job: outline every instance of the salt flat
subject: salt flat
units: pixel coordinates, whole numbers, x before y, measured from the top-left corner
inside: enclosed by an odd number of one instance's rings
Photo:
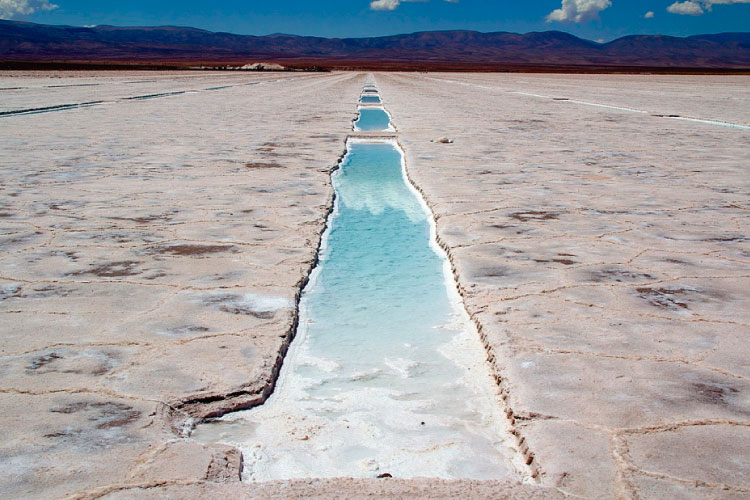
[[[439,236],[452,261],[468,311],[479,327],[523,452],[537,472],[538,486],[496,482],[417,480],[312,480],[246,485],[239,482],[240,454],[228,446],[198,444],[181,436],[193,420],[257,404],[266,396],[296,321],[295,301],[310,271],[331,202],[330,171],[342,154],[366,74],[126,73],[0,74],[2,112],[103,100],[91,107],[0,117],[0,246],[0,405],[7,429],[0,443],[0,492],[6,497],[132,497],[238,495],[251,497],[458,496],[524,498],[575,495],[588,498],[739,498],[750,493],[750,347],[750,263],[748,131],[666,117],[673,115],[749,126],[750,77],[376,74],[375,79],[407,158],[407,170],[436,215]]]
[[[170,425],[229,406],[245,406],[260,397],[292,329],[295,298],[311,267],[332,194],[328,173],[342,153],[361,82],[357,75],[216,75],[213,80],[200,73],[186,78],[181,72],[171,79],[159,74],[155,85],[132,89],[130,95],[158,93],[168,89],[202,88],[230,83],[235,87],[141,100],[119,101],[86,108],[2,118],[2,257],[0,267],[2,298],[2,407],[9,430],[2,441],[3,497],[63,496],[110,485],[226,476],[229,465],[238,468],[239,456],[220,448],[204,447],[178,440]],[[83,87],[71,87],[54,102],[43,85],[34,86],[46,104],[81,100]],[[130,79],[126,73],[104,74],[100,92],[123,97],[123,89],[106,90]],[[8,77],[1,87],[14,86]]]
[[[747,125],[749,78],[701,77],[486,75],[388,75],[377,78],[383,99],[394,118],[413,181],[422,188],[436,215],[440,236],[451,257],[469,313],[477,320],[517,427],[542,471],[542,483],[575,495],[600,498],[738,498],[750,492],[750,367],[747,343],[750,327],[750,220],[748,216],[750,197],[750,131],[654,116],[677,114]],[[527,95],[520,92],[647,110],[643,114]],[[443,135],[453,139],[452,145],[432,141]]]
[[[292,74],[260,73],[250,77],[239,77],[231,72],[192,72],[176,73],[140,72],[51,72],[17,72],[0,79],[0,94],[3,98],[0,104],[0,113],[10,113],[59,105],[89,103],[103,103],[141,99],[164,94],[195,93],[203,91],[220,90],[237,86],[250,86],[266,82],[273,82],[281,78],[309,78],[310,75],[299,73]]]

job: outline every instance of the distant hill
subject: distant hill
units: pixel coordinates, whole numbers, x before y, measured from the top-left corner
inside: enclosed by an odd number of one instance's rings
[[[348,65],[361,66],[492,68],[507,66],[520,67],[639,67],[727,69],[750,69],[750,33],[730,33],[698,35],[683,38],[657,35],[628,36],[603,44],[585,40],[564,32],[554,31],[519,34],[502,32],[486,33],[471,31],[438,31],[369,38],[327,38],[286,35],[248,36],[171,26],[147,27],[124,27],[104,26],[90,27],[56,26],[0,20],[0,61],[135,62],[170,63],[278,61],[288,65],[300,62],[342,67]]]

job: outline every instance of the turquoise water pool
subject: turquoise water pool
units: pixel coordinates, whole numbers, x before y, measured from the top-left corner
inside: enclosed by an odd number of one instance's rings
[[[402,152],[392,143],[350,142],[347,156],[333,178],[337,199],[320,254],[320,261],[301,297],[299,331],[284,362],[275,392],[264,405],[197,427],[193,438],[206,442],[226,442],[242,448],[245,464],[244,479],[253,481],[318,477],[375,477],[386,472],[394,477],[427,477],[501,479],[517,478],[510,437],[485,360],[486,355],[461,305],[444,255],[435,243],[431,215],[402,173]]]
[[[360,102],[365,103],[381,103],[379,96],[368,95],[364,95],[360,98]]]
[[[355,129],[365,131],[380,131],[391,130],[390,121],[390,116],[381,108],[359,108],[359,117],[355,124]]]

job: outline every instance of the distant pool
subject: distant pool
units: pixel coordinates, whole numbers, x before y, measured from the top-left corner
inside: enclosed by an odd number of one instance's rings
[[[364,95],[360,98],[360,102],[365,103],[381,103],[380,97],[376,95],[374,96],[367,95]]]
[[[359,118],[354,125],[356,130],[367,131],[380,131],[393,130],[390,123],[390,116],[381,108],[359,108]]]
[[[285,359],[275,392],[262,406],[229,415],[216,422],[200,425],[192,436],[202,442],[227,442],[243,450],[245,481],[325,477],[374,477],[386,473],[398,478],[421,477],[495,479],[518,479],[510,438],[479,339],[461,305],[446,258],[435,242],[430,212],[404,177],[402,152],[391,142],[349,142],[348,154],[333,178],[337,199],[318,263],[301,297],[299,331]]]

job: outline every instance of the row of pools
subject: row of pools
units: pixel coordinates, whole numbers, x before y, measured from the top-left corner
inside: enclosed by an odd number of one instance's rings
[[[367,105],[358,107],[358,117],[354,124],[354,131],[387,131],[391,132],[395,131],[391,123],[391,117],[382,106],[366,106],[369,104],[383,104],[375,87],[365,86],[360,97],[360,103]]]
[[[299,306],[299,328],[284,361],[274,393],[263,405],[199,425],[191,436],[202,442],[223,442],[242,449],[245,481],[325,477],[424,477],[494,479],[519,478],[520,465],[509,431],[478,335],[463,307],[446,256],[436,243],[434,220],[426,204],[405,176],[404,154],[394,140],[349,139],[344,160],[331,177],[337,198],[322,241],[319,262],[302,294]],[[361,109],[355,128],[362,130],[392,130],[390,121],[372,129],[368,109]]]

